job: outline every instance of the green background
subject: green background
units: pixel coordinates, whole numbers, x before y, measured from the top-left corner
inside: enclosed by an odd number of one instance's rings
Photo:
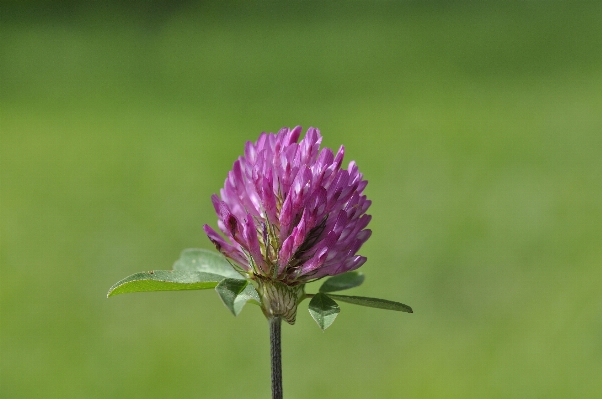
[[[99,3],[32,1],[0,3],[0,209],[1,213],[0,338],[0,398],[269,398],[268,326],[259,309],[250,305],[235,319],[212,291],[131,294],[105,299],[108,288],[119,279],[142,270],[169,269],[184,247],[212,247],[202,230],[203,223],[217,224],[209,196],[218,191],[245,141],[286,126],[320,127],[326,147],[346,146],[346,160],[356,160],[369,182],[373,236],[359,252],[367,257],[365,284],[347,293],[407,302],[416,312],[410,315],[341,304],[341,315],[323,334],[301,304],[296,326],[283,326],[284,391],[288,398],[595,398],[602,392],[602,10],[600,1],[451,2],[223,3],[219,6],[186,2]]]

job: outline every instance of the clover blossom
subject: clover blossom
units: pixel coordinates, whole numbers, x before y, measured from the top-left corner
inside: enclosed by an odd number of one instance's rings
[[[244,155],[236,160],[219,195],[213,195],[212,200],[218,219],[218,225],[226,240],[208,225],[203,226],[205,231],[218,250],[246,277],[257,283],[262,300],[262,308],[267,317],[282,316],[290,323],[294,323],[297,302],[304,296],[303,289],[305,283],[357,269],[365,263],[366,257],[355,254],[372,233],[366,228],[372,216],[365,214],[371,203],[362,193],[367,184],[354,161],[349,162],[347,170],[341,168],[344,154],[343,145],[335,155],[329,148],[319,149],[322,138],[318,129],[309,128],[304,138],[298,142],[302,129],[298,126],[293,129],[283,128],[276,134],[263,132],[255,143],[246,142]]]
[[[335,155],[329,148],[319,149],[322,138],[318,129],[309,128],[304,138],[299,141],[302,129],[298,126],[293,129],[283,128],[276,134],[263,132],[255,143],[247,142],[244,154],[235,161],[218,196],[214,194],[212,200],[218,219],[218,225],[225,238],[208,225],[204,225],[204,230],[222,256],[212,251],[192,248],[183,251],[171,270],[154,270],[135,273],[115,283],[109,290],[107,297],[133,292],[215,289],[223,304],[236,316],[248,302],[259,304],[268,321],[270,336],[272,399],[282,399],[281,325],[283,320],[294,325],[298,304],[309,297],[308,312],[323,331],[331,325],[341,310],[337,301],[361,306],[412,313],[412,308],[402,303],[378,298],[332,294],[362,285],[365,275],[354,270],[363,265],[367,259],[356,253],[372,233],[367,227],[372,216],[365,214],[371,203],[362,192],[368,184],[352,160],[346,169],[341,168],[344,155],[343,145]],[[332,275],[323,283],[317,293],[305,293],[305,284]]]

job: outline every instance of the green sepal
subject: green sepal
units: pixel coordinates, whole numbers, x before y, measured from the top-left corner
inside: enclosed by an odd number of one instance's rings
[[[328,278],[322,285],[319,290],[319,292],[331,292],[344,290],[356,287],[360,285],[364,282],[365,277],[363,273],[355,271],[344,273],[339,275]]]
[[[173,264],[173,270],[189,271],[211,273],[234,279],[243,279],[244,277],[234,269],[222,254],[204,249],[193,249],[183,249],[179,259]]]
[[[198,290],[214,288],[225,277],[211,273],[177,270],[155,270],[157,271],[140,272],[129,276],[119,281],[110,288],[107,295],[109,297],[124,293],[139,292],[164,291],[185,290]]]
[[[381,299],[375,298],[352,296],[337,295],[331,294],[325,294],[332,298],[341,301],[353,304],[370,307],[383,309],[390,310],[400,311],[410,313],[414,313],[411,307],[402,303]]]
[[[242,311],[242,309],[247,302],[252,302],[258,304],[260,303],[260,298],[252,284],[245,280],[225,278],[215,288],[220,298],[227,308],[236,316]]]
[[[332,324],[340,312],[340,308],[335,301],[325,294],[321,293],[318,293],[314,295],[309,304],[309,313],[323,331]]]

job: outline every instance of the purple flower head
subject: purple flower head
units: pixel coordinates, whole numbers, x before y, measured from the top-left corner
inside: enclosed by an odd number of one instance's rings
[[[238,158],[228,175],[219,197],[213,194],[212,200],[218,219],[218,225],[226,240],[208,225],[203,226],[205,231],[218,250],[250,277],[277,281],[288,286],[294,286],[356,269],[365,263],[366,257],[355,254],[372,233],[366,228],[372,216],[365,214],[371,203],[362,193],[367,184],[354,161],[349,163],[347,170],[341,168],[344,154],[343,146],[335,155],[329,148],[319,149],[322,138],[318,129],[309,128],[304,138],[298,142],[302,129],[298,126],[293,129],[283,128],[276,134],[263,132],[255,143],[246,142],[244,155]]]

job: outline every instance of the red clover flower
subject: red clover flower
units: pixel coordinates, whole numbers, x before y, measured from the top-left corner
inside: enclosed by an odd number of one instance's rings
[[[244,155],[234,162],[219,196],[213,194],[212,201],[218,218],[218,225],[226,240],[208,225],[203,226],[205,231],[218,250],[231,261],[234,267],[246,277],[258,283],[265,316],[283,316],[290,324],[294,323],[297,303],[303,298],[303,284],[328,276],[333,276],[357,269],[365,263],[366,258],[356,254],[362,245],[371,235],[371,230],[365,229],[371,218],[366,212],[372,202],[362,193],[367,184],[354,161],[350,162],[346,170],[341,168],[344,155],[343,145],[335,155],[329,148],[320,149],[322,138],[318,129],[309,128],[304,138],[298,142],[302,129],[298,126],[293,129],[283,128],[276,134],[263,132],[255,143],[247,142]]]
[[[367,184],[354,161],[349,162],[347,169],[341,169],[344,155],[343,145],[335,154],[328,148],[319,149],[322,138],[318,129],[309,128],[304,138],[299,141],[302,129],[298,126],[293,129],[283,128],[276,134],[263,132],[255,143],[246,142],[244,155],[236,160],[219,195],[213,195],[212,200],[218,219],[218,225],[225,238],[208,225],[204,225],[205,232],[222,255],[203,249],[185,249],[171,270],[155,270],[135,273],[119,281],[110,288],[107,296],[136,292],[215,289],[224,304],[234,315],[238,315],[247,302],[258,304],[268,320],[270,336],[272,399],[282,399],[281,320],[294,324],[299,303],[311,297],[308,307],[309,313],[323,331],[332,324],[340,311],[337,301],[363,306],[412,313],[412,308],[402,303],[377,298],[342,295],[331,293],[357,287],[363,283],[364,275],[354,270],[366,263],[366,258],[356,253],[371,235],[371,230],[366,228],[372,217],[366,213],[372,202],[363,194]],[[331,275],[314,295],[305,293],[305,284]]]

